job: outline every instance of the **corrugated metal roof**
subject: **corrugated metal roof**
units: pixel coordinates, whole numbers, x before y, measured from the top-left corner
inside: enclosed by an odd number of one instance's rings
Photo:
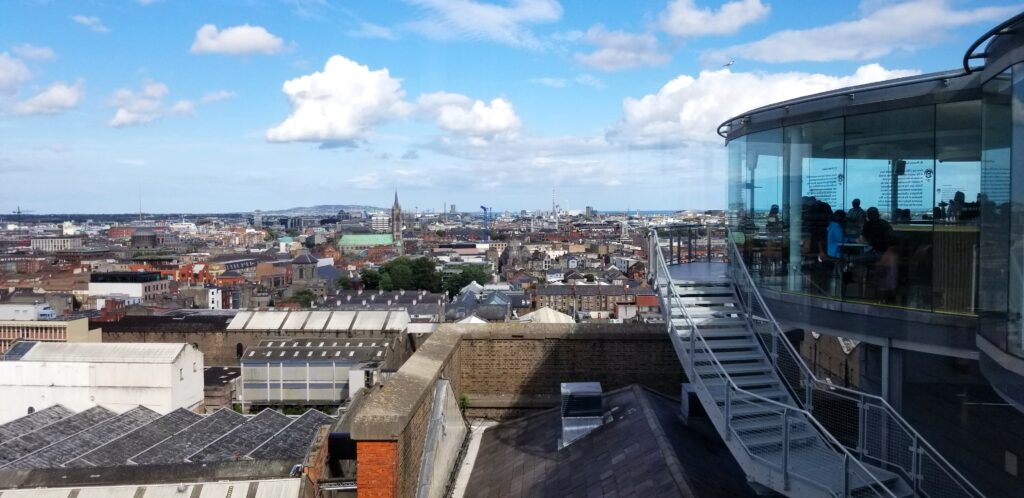
[[[282,325],[282,330],[300,330],[311,312],[305,311],[292,311]]]
[[[340,331],[349,330],[351,323],[356,316],[356,312],[350,311],[337,311],[339,312],[334,312],[325,330]]]
[[[388,311],[362,311],[357,314],[354,324],[353,322],[352,330],[382,330],[388,315]]]
[[[332,312],[324,311],[315,311],[311,313],[309,318],[305,324],[302,330],[322,330],[330,318]]]
[[[246,326],[246,330],[275,330],[279,329],[288,313],[287,312],[265,311],[260,311],[255,313],[252,318]]]
[[[236,314],[227,327],[228,330],[238,330],[243,329],[246,323],[252,315],[254,313],[246,311],[244,311]]]
[[[81,362],[98,363],[172,363],[187,345],[182,343],[39,343],[22,357],[21,361]]]

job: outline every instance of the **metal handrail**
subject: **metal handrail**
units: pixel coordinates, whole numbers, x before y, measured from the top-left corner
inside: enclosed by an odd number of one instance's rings
[[[975,55],[975,51],[988,40],[994,36],[1001,33],[1006,28],[1024,20],[1024,11],[998,24],[988,31],[971,44],[965,52],[962,61],[964,72],[969,74],[981,68],[975,68],[970,65],[970,60],[985,57],[985,53]]]
[[[874,406],[884,409],[889,417],[896,422],[915,440],[938,461],[944,472],[956,482],[964,491],[977,497],[985,497],[982,493],[954,467],[929,443],[882,397],[830,383],[818,378],[785,336],[780,326],[762,297],[749,272],[730,231],[727,231],[727,242],[730,252],[730,263],[735,262],[753,292],[751,293],[758,303],[767,320],[773,328],[773,335],[777,335],[782,340],[776,341],[783,343],[788,352],[796,359],[800,369],[806,375],[806,379],[812,382],[816,389],[844,392],[859,401],[870,400],[874,402]],[[749,302],[744,304],[749,307]]]
[[[802,414],[804,419],[811,423],[831,447],[841,453],[847,463],[851,458],[860,470],[891,497],[896,498],[896,495],[857,458],[816,419],[812,413],[797,405],[791,405],[770,399],[742,388],[738,386],[715,355],[709,354],[710,362],[715,368],[717,376],[724,379],[727,392],[737,392],[749,396],[748,401],[754,400],[781,408],[797,414]],[[669,275],[668,268],[663,256],[656,231],[652,230],[650,234],[652,257],[657,263],[655,271],[655,283],[660,289],[661,285],[658,274],[664,273],[667,283],[667,303],[663,311],[668,329],[675,336],[671,313],[672,299],[683,299],[678,294]],[[681,306],[684,318],[690,329],[690,355],[684,365],[691,382],[700,384],[706,392],[710,391],[703,379],[696,373],[693,356],[695,339],[699,339],[706,351],[711,351],[710,346],[699,330],[699,326],[692,320],[685,306]],[[733,429],[729,420],[724,420],[726,435],[735,435],[748,455],[782,469],[784,473],[788,473],[788,469],[755,455],[744,442],[742,435]],[[805,477],[803,481],[832,493],[832,489],[820,483],[815,482]],[[788,424],[788,417],[783,423]]]

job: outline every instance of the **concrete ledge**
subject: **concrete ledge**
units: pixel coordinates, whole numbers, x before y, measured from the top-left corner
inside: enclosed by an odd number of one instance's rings
[[[381,389],[371,391],[352,423],[352,438],[356,440],[375,441],[395,441],[400,437],[418,408],[433,391],[433,387],[443,368],[457,350],[461,335],[441,328],[438,332],[433,334]]]

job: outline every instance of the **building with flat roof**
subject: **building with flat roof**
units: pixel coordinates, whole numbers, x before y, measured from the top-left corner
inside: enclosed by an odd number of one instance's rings
[[[244,406],[305,406],[338,405],[352,396],[360,389],[374,384],[383,368],[395,367],[394,340],[381,337],[352,339],[284,338],[263,340],[258,346],[248,348],[241,359],[242,389],[241,401]]]
[[[0,320],[0,353],[5,353],[13,343],[19,340],[42,342],[74,343],[85,342],[101,342],[101,331],[99,327],[91,328],[87,317],[67,320]]]
[[[171,281],[163,279],[159,272],[109,272],[105,273],[94,273],[89,276],[89,296],[117,296],[121,295],[136,299],[149,300],[171,294]]]
[[[0,396],[4,401],[0,407],[0,422],[5,422],[54,404],[59,404],[73,410],[84,410],[98,404],[119,413],[141,405],[163,415],[179,408],[201,411],[203,399],[203,354],[190,344],[138,343],[105,344],[101,343],[82,343],[76,344],[23,341],[17,343],[0,358]]]
[[[729,119],[718,128],[728,145],[729,167],[728,209],[734,237],[745,265],[776,319],[802,337],[802,349],[818,373],[834,382],[881,395],[972,482],[992,496],[1020,496],[1024,491],[1020,461],[1024,451],[1024,313],[1024,216],[1024,161],[1020,152],[1023,136],[1024,15],[1018,15],[988,32],[964,53],[963,68],[847,88],[764,106]],[[858,368],[816,364],[822,336],[842,339],[843,351]]]
[[[377,247],[388,246],[393,246],[395,242],[392,234],[388,233],[382,233],[380,234],[345,234],[338,240],[338,247],[342,254],[348,256],[352,256],[365,255],[369,249]]]
[[[74,250],[83,248],[83,237],[33,237],[30,241],[30,246],[33,251],[38,252],[50,253],[60,251]]]

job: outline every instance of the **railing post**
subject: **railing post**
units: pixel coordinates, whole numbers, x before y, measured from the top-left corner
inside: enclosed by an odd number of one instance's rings
[[[814,382],[812,378],[808,377],[805,380],[805,409],[809,412],[813,413],[813,398]]]
[[[861,460],[864,460],[867,450],[866,446],[867,438],[866,434],[867,420],[867,411],[869,407],[861,398],[858,402],[858,413],[859,417],[858,424],[858,437],[857,450]]]
[[[849,453],[845,453],[843,460],[843,497],[847,498],[851,496],[850,475],[850,457]]]
[[[696,326],[691,323],[689,332],[690,350],[689,359],[690,367],[690,371],[693,372],[694,376],[699,376],[695,369],[695,344],[696,340],[695,333]]]
[[[771,360],[773,367],[777,367],[778,353],[777,355],[778,347],[777,348],[778,334],[772,334],[771,349]]]
[[[789,408],[783,409],[782,424],[783,441],[782,454],[783,486],[784,491],[789,489],[789,457],[790,447],[789,412]]]
[[[912,452],[912,462],[911,469],[913,482],[912,483],[915,494],[919,494],[920,490],[920,481],[923,476],[921,470],[921,459],[920,452],[921,448],[918,440],[918,436],[915,434],[911,448]]]
[[[726,381],[725,388],[724,413],[725,421],[725,441],[731,440],[731,429],[730,431],[731,424],[730,420],[731,416],[731,385],[728,383],[728,379],[723,379]]]

